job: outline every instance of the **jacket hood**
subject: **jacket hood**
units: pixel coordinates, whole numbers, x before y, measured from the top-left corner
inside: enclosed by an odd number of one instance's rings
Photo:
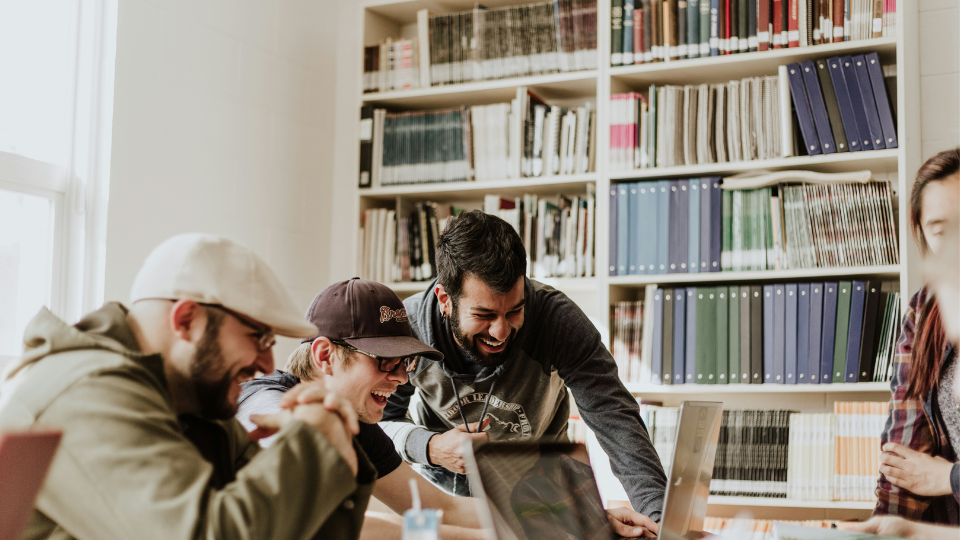
[[[1,380],[8,380],[25,367],[35,363],[50,355],[63,352],[90,349],[102,349],[134,358],[141,356],[136,338],[126,318],[128,311],[121,303],[111,302],[85,316],[75,326],[70,326],[44,307],[34,317],[27,325],[24,337],[24,354],[8,366]]]
[[[246,399],[258,392],[264,390],[277,390],[281,392],[285,392],[300,383],[300,379],[295,376],[280,370],[275,370],[272,374],[264,376],[241,383],[242,390],[238,400],[238,405],[243,403]]]
[[[485,367],[476,376],[468,374],[461,373],[460,356],[455,353],[457,345],[448,321],[442,318],[438,299],[433,292],[439,280],[435,278],[426,290],[418,295],[422,295],[414,310],[408,309],[408,315],[411,319],[411,323],[419,334],[417,338],[444,353],[444,360],[436,361],[444,374],[460,381],[471,381],[480,382],[499,375],[507,365],[522,354],[522,344],[526,335],[525,326],[519,330],[506,351],[506,358],[502,364],[494,368]],[[528,299],[532,292],[530,281],[525,278],[525,294]],[[417,372],[424,370],[429,363],[421,361],[421,365],[417,367]]]

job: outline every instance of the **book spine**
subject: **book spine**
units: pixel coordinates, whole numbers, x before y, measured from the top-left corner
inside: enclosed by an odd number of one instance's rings
[[[611,0],[611,25],[610,29],[611,35],[611,49],[610,64],[613,66],[621,65],[623,61],[623,10],[624,0]]]

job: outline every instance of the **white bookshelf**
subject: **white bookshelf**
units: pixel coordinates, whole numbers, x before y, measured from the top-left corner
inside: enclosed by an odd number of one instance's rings
[[[364,0],[342,6],[340,38],[353,41],[337,44],[343,62],[354,62],[337,73],[349,82],[338,83],[337,104],[338,161],[336,195],[342,195],[352,208],[348,218],[355,245],[363,209],[378,207],[399,207],[401,201],[475,202],[481,208],[483,195],[582,193],[592,183],[598,193],[595,250],[596,278],[542,280],[572,297],[594,320],[605,339],[609,339],[609,314],[612,301],[642,299],[646,285],[796,281],[867,277],[898,283],[902,308],[920,285],[919,257],[909,238],[907,207],[914,174],[921,162],[920,137],[918,16],[916,2],[897,2],[896,36],[868,40],[613,68],[609,66],[610,0],[598,0],[598,69],[592,70],[397,91],[362,94],[362,46],[376,44],[384,37],[410,36],[419,8],[438,13],[472,9],[473,0]],[[689,274],[607,276],[609,233],[608,194],[610,185],[621,181],[727,175],[762,169],[781,170],[794,168],[825,172],[840,172],[869,169],[878,177],[890,180],[898,198],[898,226],[900,264],[887,266]],[[645,91],[649,85],[716,83],[753,76],[774,75],[781,64],[876,50],[885,66],[896,64],[896,109],[899,149],[613,172],[608,167],[610,94],[628,91]],[[358,121],[361,104],[394,110],[433,109],[510,101],[519,86],[527,86],[548,101],[566,105],[590,101],[595,105],[599,122],[595,172],[581,175],[396,186],[358,189]],[[688,385],[664,386],[631,383],[626,386],[635,396],[674,405],[685,399],[721,400],[731,407],[778,408],[783,407],[810,412],[830,411],[835,400],[888,400],[889,383],[765,385]],[[710,496],[710,516],[725,508],[732,516],[737,507],[783,509],[795,518],[864,517],[874,505],[868,501],[805,501]],[[388,284],[403,297],[424,290],[428,282]],[[525,0],[495,0],[483,3],[489,7],[529,3]],[[356,254],[346,251],[344,261],[357,261]]]

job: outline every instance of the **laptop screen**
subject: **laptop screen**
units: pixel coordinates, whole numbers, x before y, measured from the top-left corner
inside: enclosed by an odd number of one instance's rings
[[[610,540],[616,537],[606,517],[585,447],[579,444],[491,443],[474,450],[475,467],[468,464],[474,496],[486,498],[489,514],[485,518],[491,522],[499,540]]]

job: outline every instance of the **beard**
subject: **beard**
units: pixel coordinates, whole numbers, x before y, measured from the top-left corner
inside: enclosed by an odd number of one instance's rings
[[[506,339],[506,345],[503,351],[491,354],[483,352],[479,347],[476,335],[465,335],[460,325],[460,317],[458,303],[453,300],[452,315],[449,319],[451,330],[456,340],[474,362],[482,368],[494,368],[503,364],[510,349],[510,344],[518,331],[512,328],[510,336]]]
[[[233,382],[233,378],[225,367],[226,363],[218,340],[220,324],[208,324],[206,330],[197,347],[191,367],[191,376],[201,417],[210,419],[227,420],[233,417],[237,411],[237,404],[230,401],[229,395]],[[218,376],[217,374],[222,372],[225,374]]]

